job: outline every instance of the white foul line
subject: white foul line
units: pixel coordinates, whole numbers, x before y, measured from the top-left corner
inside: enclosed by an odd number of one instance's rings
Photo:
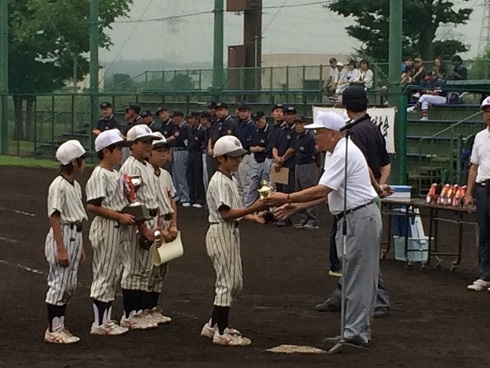
[[[0,207],[0,210],[10,211],[15,213],[23,215],[32,217],[36,217],[36,215],[32,213],[27,212],[19,210],[12,209],[3,207]]]
[[[36,269],[31,268],[27,266],[20,264],[18,264],[14,266],[25,271],[36,274],[43,275],[43,272]],[[12,263],[4,260],[0,260],[0,264],[13,265]]]
[[[18,243],[18,241],[13,239],[2,237],[0,237],[0,241],[4,241],[10,243]]]

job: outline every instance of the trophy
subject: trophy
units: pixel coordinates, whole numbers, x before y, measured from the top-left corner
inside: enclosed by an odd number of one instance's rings
[[[162,244],[161,233],[159,230],[155,230],[153,233],[153,234],[156,239],[154,242],[147,238],[142,236],[139,239],[139,243],[140,247],[146,250],[149,250],[152,244],[155,243],[157,248]]]
[[[272,192],[272,188],[269,184],[267,180],[262,180],[261,182],[261,186],[258,190],[259,195],[260,199],[264,199],[268,197]],[[265,213],[265,214],[264,218],[266,222],[270,222],[274,221],[274,214],[273,216],[274,209],[273,207],[269,207],[269,211]]]
[[[151,220],[148,209],[138,201],[136,193],[141,186],[141,178],[138,176],[134,176],[132,177],[126,173],[123,178],[124,191],[130,203],[129,205],[125,207],[122,211],[124,213],[128,213],[133,215],[136,223],[141,223],[148,220]]]

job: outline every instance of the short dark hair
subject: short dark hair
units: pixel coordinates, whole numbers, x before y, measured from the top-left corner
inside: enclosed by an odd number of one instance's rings
[[[347,110],[354,112],[361,112],[367,110],[368,100],[367,95],[363,87],[359,86],[350,86],[344,90],[342,94],[342,101]]]
[[[337,60],[337,59],[332,57],[332,58],[329,59],[329,63],[331,63],[335,62],[336,64]]]
[[[74,167],[71,161],[70,163],[69,163],[65,165],[61,164],[60,167],[60,173],[65,173],[69,175],[73,173]],[[85,157],[87,156],[83,155],[76,159],[76,161],[78,166],[80,166],[82,162],[87,158]]]
[[[120,147],[124,146],[120,143],[115,143],[110,145],[106,147],[105,147],[101,150],[97,152],[97,157],[99,160],[103,160],[104,159],[104,155],[103,153],[104,149],[108,149],[111,153],[117,148],[115,147]]]
[[[368,60],[366,59],[361,59],[359,63],[359,65],[363,64],[363,63],[367,65],[368,69],[370,65]]]

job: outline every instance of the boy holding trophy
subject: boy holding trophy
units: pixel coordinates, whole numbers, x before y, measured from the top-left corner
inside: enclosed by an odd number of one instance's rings
[[[147,125],[136,125],[127,132],[127,139],[131,147],[132,154],[124,163],[120,170],[121,177],[130,189],[130,196],[132,200],[138,199],[126,209],[135,216],[135,221],[138,226],[129,228],[128,235],[123,244],[123,274],[121,282],[124,308],[124,314],[121,320],[121,326],[131,329],[143,329],[156,328],[158,324],[147,311],[152,303],[153,296],[148,292],[153,265],[154,242],[159,237],[158,224],[159,212],[158,208],[156,182],[154,178],[154,171],[148,160],[152,153],[152,142],[158,138]],[[139,187],[135,197],[134,193],[134,185]],[[146,216],[146,211],[149,215],[149,220]],[[125,182],[129,179],[129,183]]]
[[[246,208],[242,208],[242,201],[238,192],[237,181],[231,174],[237,171],[242,158],[247,152],[242,146],[238,138],[229,135],[221,137],[215,144],[213,153],[219,164],[219,168],[210,180],[207,195],[207,200],[209,211],[209,220],[210,226],[206,235],[206,244],[207,252],[213,263],[216,275],[214,306],[212,317],[202,328],[201,335],[211,339],[214,344],[228,346],[245,346],[251,344],[251,340],[241,335],[239,331],[229,328],[228,321],[229,312],[232,301],[237,297],[243,286],[241,254],[240,249],[240,236],[238,226],[241,218],[259,223],[265,223],[263,214],[253,214],[263,209],[259,201]]]

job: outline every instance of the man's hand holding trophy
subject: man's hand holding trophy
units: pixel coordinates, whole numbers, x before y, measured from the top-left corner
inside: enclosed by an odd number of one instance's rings
[[[269,185],[265,180],[261,182],[262,187],[258,190],[260,197],[261,202],[265,205],[269,206],[269,211],[267,221],[271,220],[268,218],[277,219],[285,219],[293,214],[298,211],[298,207],[290,203],[289,198],[289,194],[277,192],[272,192],[272,189]],[[275,206],[281,206],[279,207],[273,207]]]
[[[260,201],[261,201],[263,205],[268,205],[267,200],[271,197],[272,193],[272,188],[267,180],[262,180],[261,182],[261,186],[258,190],[259,195],[260,197]],[[269,206],[269,210],[264,213],[263,217],[265,221],[266,222],[273,222],[274,220],[274,208]]]

